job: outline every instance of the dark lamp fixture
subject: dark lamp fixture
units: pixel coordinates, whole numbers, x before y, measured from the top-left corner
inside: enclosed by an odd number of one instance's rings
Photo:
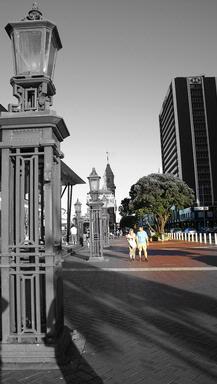
[[[93,192],[97,193],[99,192],[100,176],[99,177],[95,169],[96,168],[93,168],[91,173],[88,178],[89,182],[90,189],[90,193],[95,193]]]
[[[18,100],[18,105],[9,104],[9,112],[19,112],[47,110],[52,104],[52,98],[56,91],[53,81],[57,52],[62,46],[57,27],[51,22],[43,19],[42,13],[39,9],[37,3],[35,2],[25,18],[18,22],[9,23],[5,28],[12,42],[14,69],[14,75],[10,81],[13,88],[13,94]]]
[[[5,28],[12,41],[13,53],[15,72],[15,76],[34,76],[36,75],[47,76],[52,79],[53,77],[55,65],[57,51],[62,48],[62,46],[58,32],[57,27],[52,23],[43,19],[43,16],[36,3],[34,3],[32,8],[26,17],[21,21],[7,24]]]

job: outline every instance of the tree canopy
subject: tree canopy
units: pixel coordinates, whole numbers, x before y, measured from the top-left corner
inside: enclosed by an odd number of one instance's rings
[[[125,203],[119,208],[120,214],[124,212],[131,213],[135,213],[138,218],[142,217],[146,214],[151,214],[155,222],[157,232],[162,233],[164,232],[165,225],[172,213],[172,208],[181,209],[191,206],[194,200],[194,192],[187,184],[178,178],[170,174],[155,174],[153,173],[138,180],[131,188],[129,194],[131,199],[125,199],[121,201]]]
[[[131,211],[129,206],[130,202],[130,198],[124,198],[121,202],[121,204],[119,208],[119,212],[122,217],[127,216],[131,214]]]
[[[123,228],[134,228],[134,227],[137,223],[137,217],[132,215],[126,215],[122,217],[120,221],[120,227]]]

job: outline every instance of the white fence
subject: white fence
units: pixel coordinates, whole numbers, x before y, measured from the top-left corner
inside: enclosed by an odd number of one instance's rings
[[[166,234],[169,239],[174,240],[180,240],[193,242],[197,242],[205,244],[212,244],[217,245],[217,233],[184,233],[178,232],[176,233],[168,233]]]

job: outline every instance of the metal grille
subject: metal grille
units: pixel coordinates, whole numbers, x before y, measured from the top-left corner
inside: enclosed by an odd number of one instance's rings
[[[45,243],[44,236],[45,232],[44,223],[44,154],[43,149],[36,148],[12,149],[9,154],[9,204],[10,208],[9,229],[9,275],[10,299],[10,338],[19,342],[23,342],[24,340],[40,341],[46,330],[45,282]]]
[[[102,256],[103,252],[102,247],[102,226],[101,209],[91,207],[90,212],[90,229],[91,239],[90,250],[91,256]]]

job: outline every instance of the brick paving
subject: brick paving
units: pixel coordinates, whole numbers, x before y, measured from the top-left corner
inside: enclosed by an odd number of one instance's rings
[[[129,262],[126,241],[122,238],[113,241],[112,247],[105,251],[105,262],[95,262],[85,261],[85,251],[79,251],[78,255],[67,256],[64,263],[64,289],[65,325],[72,330],[74,345],[70,353],[73,358],[72,363],[67,366],[56,369],[34,369],[15,371],[1,371],[1,384],[31,383],[36,384],[60,383],[151,384],[217,384],[217,367],[216,363],[217,343],[217,248],[193,243],[176,242],[152,243],[149,249],[149,262]]]

